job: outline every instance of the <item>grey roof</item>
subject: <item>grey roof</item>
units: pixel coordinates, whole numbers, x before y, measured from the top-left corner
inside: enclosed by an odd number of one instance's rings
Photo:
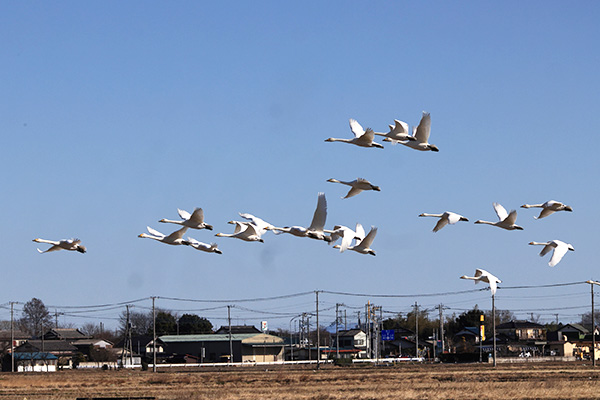
[[[229,334],[194,334],[192,335],[168,335],[158,337],[165,343],[188,342],[194,342],[217,341],[229,341]],[[246,334],[231,334],[232,341],[241,341],[245,339],[251,338],[259,334],[253,333],[248,333]]]
[[[18,330],[14,330],[13,333],[14,338],[17,340],[27,339],[31,337],[30,335],[25,332]],[[11,331],[9,330],[0,330],[0,341],[4,341],[5,340],[10,342],[11,338]]]
[[[354,337],[356,335],[360,333],[365,333],[360,329],[352,329],[348,330],[339,330],[338,333],[339,336],[350,336]]]
[[[570,323],[558,329],[558,331],[562,332],[566,330],[568,331],[568,327],[574,328],[576,330],[580,332],[585,334],[590,332],[589,329],[586,328],[580,324],[576,323]]]
[[[544,326],[540,324],[532,322],[526,321],[512,321],[505,323],[501,324],[496,327],[498,329],[512,329],[533,328],[544,328]]]
[[[79,350],[76,347],[63,340],[45,340],[43,344],[43,348],[45,352],[75,352]],[[42,350],[42,340],[30,340],[15,349],[15,352],[19,352],[21,348],[27,351],[30,349]]]

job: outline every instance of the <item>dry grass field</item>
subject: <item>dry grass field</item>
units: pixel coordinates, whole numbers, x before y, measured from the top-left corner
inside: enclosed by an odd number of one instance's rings
[[[149,371],[62,371],[54,373],[0,373],[0,399],[59,399],[129,397],[153,396],[157,399],[218,399],[222,400],[245,399],[319,399],[323,400],[404,399],[585,399],[600,398],[600,367],[595,371],[589,363],[531,364],[499,365],[495,368],[489,365],[412,364],[383,367],[364,366],[358,367],[344,367],[326,366],[318,370],[278,366],[272,368],[244,367],[216,369],[159,370],[156,374]]]

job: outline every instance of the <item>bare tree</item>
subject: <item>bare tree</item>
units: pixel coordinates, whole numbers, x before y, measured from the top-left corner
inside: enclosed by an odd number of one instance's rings
[[[36,298],[33,298],[23,306],[22,316],[19,321],[20,329],[21,329],[33,336],[40,335],[40,336],[44,334],[45,329],[52,327],[52,319],[48,310],[42,301]]]

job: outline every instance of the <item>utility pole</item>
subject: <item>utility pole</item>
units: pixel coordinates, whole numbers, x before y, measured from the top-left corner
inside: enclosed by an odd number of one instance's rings
[[[338,314],[339,312],[339,308],[340,304],[338,303],[336,303],[336,318],[335,322],[336,328],[336,358],[340,359],[339,358],[339,333],[338,324],[339,318]]]
[[[595,352],[596,354],[595,332],[595,322],[594,299],[594,285],[600,285],[600,282],[596,281],[589,280],[585,282],[590,284],[591,292],[591,304],[592,310],[591,308],[592,330],[592,349],[591,354],[593,362],[593,367],[596,367],[596,359]]]
[[[130,365],[133,365],[133,355],[132,357],[133,351],[131,333],[132,328],[132,324],[130,320],[130,310],[129,312],[130,305],[126,305],[126,322],[124,343],[123,350],[121,356],[121,364],[123,368],[125,365],[125,358],[127,353],[130,361]]]
[[[496,357],[496,326],[495,305],[495,295],[493,292],[492,297],[492,315],[493,321],[492,319],[493,331],[493,366],[495,367],[497,366]]]
[[[441,303],[438,307],[439,312],[440,330],[440,336],[439,340],[441,340],[441,353],[444,353],[445,349],[444,337],[444,333],[443,314],[443,308],[445,307]]]
[[[320,369],[320,340],[319,319],[319,298],[318,300],[319,291],[317,290],[315,291],[316,297],[316,320],[317,340],[317,369]]]
[[[156,372],[156,318],[155,305],[155,301],[156,297],[152,295],[152,304],[153,324],[153,372]]]
[[[419,354],[418,349],[418,307],[419,307],[416,301],[414,306],[415,308],[415,352],[417,359]]]
[[[229,339],[229,362],[233,362],[233,358],[232,339],[231,318],[230,311],[231,307],[230,305],[227,306],[228,312],[228,319]]]
[[[11,310],[11,361],[11,372],[15,372],[14,369],[14,306],[15,302],[10,302]]]

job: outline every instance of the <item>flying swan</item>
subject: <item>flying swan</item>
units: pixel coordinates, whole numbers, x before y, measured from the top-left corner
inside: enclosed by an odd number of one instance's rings
[[[314,213],[311,225],[307,228],[301,226],[281,227],[267,227],[268,230],[273,230],[275,234],[287,233],[299,237],[307,237],[319,240],[323,240],[327,242],[331,242],[331,237],[324,232],[324,227],[326,222],[327,212],[327,203],[325,194],[321,192],[318,196],[317,206]]]
[[[421,217],[433,217],[440,218],[439,220],[433,229],[433,232],[437,232],[448,224],[454,224],[460,221],[470,221],[465,217],[453,212],[447,211],[441,214],[433,214],[423,213],[418,216]]]
[[[475,274],[472,278],[466,275],[461,276],[460,279],[474,280],[476,285],[480,281],[489,283],[490,288],[492,295],[495,295],[497,288],[497,283],[502,283],[498,278],[487,271],[482,269],[476,269]]]
[[[73,251],[77,251],[81,253],[86,253],[86,247],[81,245],[80,246],[81,240],[77,239],[65,239],[58,241],[54,241],[37,238],[32,240],[35,242],[51,244],[53,246],[45,251],[40,250],[39,248],[37,249],[39,253],[44,253],[51,252],[63,249]]]
[[[365,238],[363,239],[357,244],[353,246],[348,247],[347,249],[357,252],[361,254],[369,254],[375,256],[376,254],[374,250],[370,248],[374,240],[377,233],[378,227],[371,227],[371,229]],[[341,249],[341,245],[337,245],[333,247]]]
[[[566,211],[571,212],[573,211],[571,207],[560,202],[552,200],[550,200],[542,204],[525,204],[520,207],[523,208],[543,208],[539,216],[533,218],[537,219],[541,219],[554,213],[558,211]]]
[[[416,138],[409,134],[409,127],[407,123],[399,120],[394,120],[395,125],[389,125],[390,131],[387,133],[374,132],[375,135],[383,136],[387,138],[394,145],[399,142],[404,141],[416,141]]]
[[[366,131],[363,128],[356,120],[350,119],[349,121],[351,129],[355,136],[354,138],[350,139],[329,138],[324,141],[329,142],[340,142],[352,144],[363,147],[371,147],[384,148],[381,144],[374,142],[374,133],[371,128],[367,128]]]
[[[542,257],[552,250],[554,250],[551,258],[548,264],[551,268],[552,267],[556,266],[567,252],[568,251],[574,251],[574,247],[570,244],[563,242],[559,240],[552,240],[548,242],[537,242],[533,241],[528,244],[531,245],[541,245],[545,247],[540,251],[540,256]]]
[[[493,203],[494,209],[500,221],[495,222],[491,222],[482,220],[475,221],[475,224],[486,224],[496,226],[508,230],[523,230],[522,227],[515,224],[517,218],[517,214],[516,210],[512,210],[509,214],[504,207],[498,203]]]
[[[352,181],[342,181],[332,178],[327,180],[327,182],[340,183],[351,187],[350,191],[346,195],[346,196],[341,198],[349,198],[355,196],[363,191],[368,190],[381,191],[380,187],[372,184],[367,180],[362,178],[358,178]]]
[[[194,248],[195,249],[206,252],[213,253],[222,254],[222,251],[217,248],[217,244],[215,243],[208,244],[201,242],[197,241],[197,240],[190,237],[188,237],[184,244]]]
[[[163,219],[159,220],[159,222],[164,223],[170,223],[182,225],[194,229],[204,229],[213,230],[213,226],[205,223],[204,220],[204,213],[202,208],[196,208],[192,214],[184,210],[178,209],[178,213],[182,220],[180,221],[175,220]]]
[[[173,245],[181,245],[185,244],[183,238],[184,233],[187,231],[188,227],[184,227],[168,235],[165,235],[160,232],[155,230],[148,226],[147,227],[149,234],[142,233],[137,237],[144,238],[149,238],[166,244]]]
[[[230,224],[235,224],[235,229],[233,234],[218,233],[214,236],[223,237],[230,237],[235,238],[246,241],[257,241],[263,243],[264,241],[261,237],[260,230],[257,226],[250,222],[229,221]]]
[[[420,122],[418,126],[413,128],[413,140],[402,141],[398,141],[387,136],[383,141],[402,144],[413,149],[421,151],[429,151],[438,152],[439,150],[435,145],[428,143],[429,138],[431,129],[431,120],[430,113],[424,111]]]

